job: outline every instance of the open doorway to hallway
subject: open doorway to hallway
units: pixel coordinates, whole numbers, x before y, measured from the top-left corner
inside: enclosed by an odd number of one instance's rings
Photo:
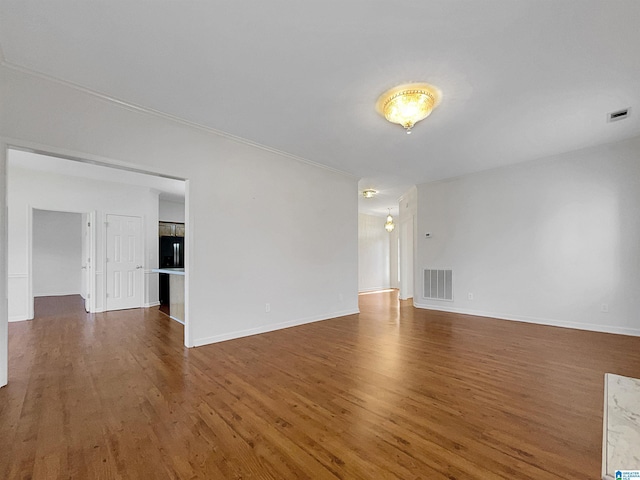
[[[414,295],[415,229],[417,206],[417,188],[411,185],[400,197],[392,197],[393,192],[377,192],[372,199],[361,194],[359,201],[358,236],[359,283],[358,288],[359,293],[390,289],[398,289],[399,300],[412,300]],[[360,188],[370,185],[368,180],[364,179],[360,181]],[[390,228],[386,228],[386,223],[391,223]],[[369,191],[376,191],[372,189],[365,189]]]
[[[393,274],[397,275],[397,269],[393,268],[397,251],[397,231],[387,232],[384,227],[386,216],[381,216],[359,213],[358,218],[358,289],[359,293],[377,291],[398,287],[393,281]]]
[[[31,244],[32,260],[32,284],[34,317],[38,314],[36,305],[39,298],[50,297],[78,297],[88,313],[91,309],[89,304],[92,290],[90,268],[92,263],[91,234],[88,219],[90,215],[86,213],[31,209],[32,240]]]

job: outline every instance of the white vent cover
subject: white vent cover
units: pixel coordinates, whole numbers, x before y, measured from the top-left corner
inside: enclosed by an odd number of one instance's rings
[[[608,122],[612,122],[624,119],[628,117],[629,115],[630,108],[626,108],[618,111],[609,113],[608,116]]]
[[[424,298],[443,300],[453,300],[452,291],[452,270],[424,269],[423,281],[424,290],[423,294]]]

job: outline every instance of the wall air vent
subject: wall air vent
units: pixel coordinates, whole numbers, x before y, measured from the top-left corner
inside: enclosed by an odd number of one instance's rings
[[[452,270],[424,269],[423,276],[423,297],[425,298],[441,300],[453,300],[452,291]]]
[[[626,108],[621,110],[609,113],[607,119],[608,117],[608,122],[612,122],[624,119],[628,117],[630,112],[630,108]]]

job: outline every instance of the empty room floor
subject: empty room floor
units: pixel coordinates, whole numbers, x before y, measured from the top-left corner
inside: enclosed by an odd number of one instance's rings
[[[9,324],[9,385],[0,390],[0,478],[157,479],[476,479],[594,479],[599,478],[602,436],[603,378],[605,371],[640,378],[640,338],[574,330],[415,309],[407,302],[398,302],[396,291],[360,296],[360,314],[192,349],[183,348],[183,327],[153,308],[88,315],[79,303],[38,305],[36,320]]]

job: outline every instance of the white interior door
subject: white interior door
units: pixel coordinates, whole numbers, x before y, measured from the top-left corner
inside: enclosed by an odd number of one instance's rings
[[[114,215],[108,214],[106,220],[106,242],[107,260],[106,264],[107,286],[106,310],[113,310],[139,308],[143,306],[143,290],[142,285],[143,279],[142,222],[140,217]]]

